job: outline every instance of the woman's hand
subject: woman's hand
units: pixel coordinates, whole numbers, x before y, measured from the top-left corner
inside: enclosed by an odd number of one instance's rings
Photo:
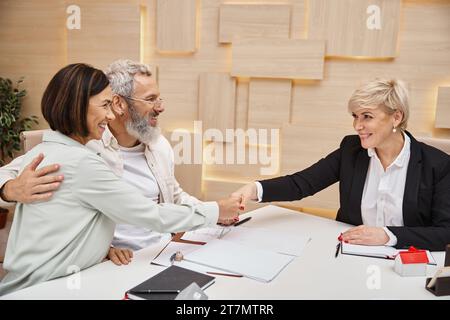
[[[133,253],[133,251],[129,249],[111,247],[109,250],[107,257],[109,259],[115,264],[118,265],[122,265],[122,264],[126,265],[132,261]]]
[[[346,242],[350,244],[367,245],[385,245],[389,241],[389,237],[385,231],[382,227],[370,227],[363,225],[358,226],[348,230],[342,234],[342,241]]]
[[[252,182],[247,184],[231,194],[232,197],[240,198],[240,210],[244,210],[245,208],[246,203],[251,200],[253,201],[257,201],[258,200],[257,195],[257,188],[255,183],[253,182]]]

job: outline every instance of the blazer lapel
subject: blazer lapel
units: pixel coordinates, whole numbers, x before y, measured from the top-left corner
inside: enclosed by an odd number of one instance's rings
[[[363,149],[358,153],[356,161],[354,173],[353,180],[349,202],[350,205],[349,216],[351,223],[355,225],[359,225],[363,224],[361,210],[361,200],[368,168],[370,158],[368,157],[367,150]]]
[[[418,142],[412,136],[409,132],[405,132],[407,133],[411,140],[410,159],[408,166],[403,200],[403,215],[404,225],[416,225],[411,219],[418,216],[418,192],[420,183],[422,168],[422,157],[420,147]]]

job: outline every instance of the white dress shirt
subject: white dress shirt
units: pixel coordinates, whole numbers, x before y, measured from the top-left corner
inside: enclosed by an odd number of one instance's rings
[[[383,227],[390,239],[386,245],[396,245],[397,240],[394,234],[388,230],[385,226],[403,226],[403,199],[407,172],[410,156],[410,138],[404,134],[404,144],[402,150],[394,161],[384,171],[384,169],[374,149],[370,148],[367,151],[370,158],[370,161],[363,192],[361,204],[361,212],[364,225],[376,227]]]
[[[148,165],[145,155],[145,145],[141,143],[135,147],[127,148],[120,146],[119,151],[123,161],[123,173],[122,178],[128,183],[135,187],[147,198],[158,204],[160,191],[156,180]],[[160,242],[163,238],[169,240],[170,233],[163,234],[138,226],[127,224],[117,224],[112,243],[113,246],[138,250],[146,247],[154,243]]]
[[[385,245],[394,247],[397,243],[397,237],[385,226],[404,226],[402,206],[407,172],[410,156],[410,138],[404,133],[404,144],[402,150],[392,164],[387,167],[385,171],[374,149],[370,148],[367,150],[370,160],[368,171],[366,177],[361,203],[361,212],[364,225],[383,228],[389,237],[389,241]],[[263,193],[263,189],[261,183],[256,181],[258,203],[262,201]]]

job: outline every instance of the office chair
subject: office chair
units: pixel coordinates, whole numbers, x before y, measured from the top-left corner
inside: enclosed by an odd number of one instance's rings
[[[29,131],[24,131],[20,133],[22,148],[25,153],[32,149],[35,146],[41,142],[42,142],[42,138],[44,130],[31,130]]]

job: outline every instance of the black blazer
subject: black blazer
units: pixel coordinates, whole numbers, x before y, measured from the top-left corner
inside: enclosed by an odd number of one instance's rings
[[[445,250],[446,244],[450,244],[450,156],[439,150],[416,140],[410,133],[406,132],[411,139],[411,152],[407,172],[403,203],[403,213],[404,227],[386,227],[397,236],[397,248],[405,248],[412,245],[420,248],[437,251]],[[370,160],[366,149],[362,148],[359,137],[354,135],[344,137],[339,148],[308,168],[296,173],[282,177],[260,181],[263,188],[263,202],[274,201],[288,201],[299,200],[305,197],[310,196],[339,181],[340,199],[340,208],[337,214],[336,220],[355,225],[362,225],[361,202],[363,190]]]

